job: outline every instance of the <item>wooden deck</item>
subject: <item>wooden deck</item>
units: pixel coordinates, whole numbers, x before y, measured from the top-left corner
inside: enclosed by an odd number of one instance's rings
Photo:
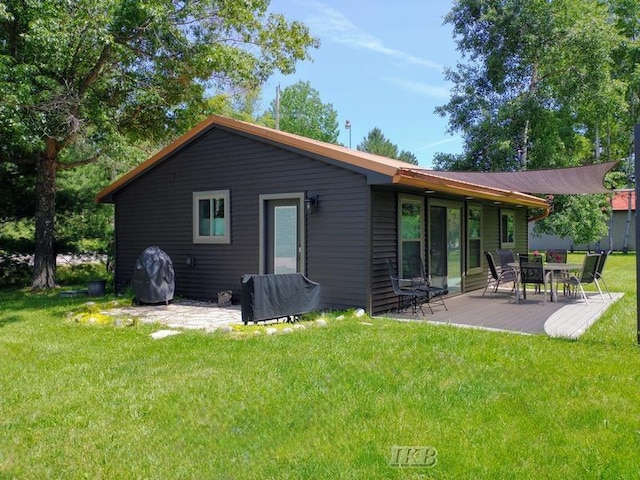
[[[428,305],[423,305],[424,315],[419,311],[415,316],[410,312],[391,312],[383,316],[404,321],[423,321],[467,327],[503,331],[515,332],[523,334],[546,334],[554,337],[577,338],[603,314],[609,306],[622,297],[622,293],[612,293],[613,299],[604,293],[605,303],[598,293],[587,292],[588,305],[580,298],[575,299],[558,294],[558,302],[550,302],[547,295],[547,302],[543,303],[543,295],[528,291],[526,300],[521,299],[516,304],[514,295],[507,291],[499,291],[492,296],[488,291],[483,298],[481,290],[444,299],[448,309],[447,312],[439,301],[433,301],[432,306],[434,313],[430,312]]]

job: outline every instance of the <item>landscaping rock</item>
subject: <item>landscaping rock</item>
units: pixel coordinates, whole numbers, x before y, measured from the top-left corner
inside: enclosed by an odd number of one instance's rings
[[[317,326],[321,327],[325,327],[327,326],[327,322],[326,320],[321,318],[322,319],[317,319],[315,322]]]
[[[293,329],[289,327],[287,327],[282,330],[283,335],[284,334],[293,333]]]
[[[266,335],[273,335],[277,333],[277,329],[272,327],[270,327],[265,330]]]
[[[160,330],[150,335],[154,339],[162,339],[170,336],[177,335],[182,333],[181,331],[173,330]]]
[[[364,309],[360,308],[356,310],[355,313],[354,313],[357,318],[361,317],[365,315],[365,313]]]

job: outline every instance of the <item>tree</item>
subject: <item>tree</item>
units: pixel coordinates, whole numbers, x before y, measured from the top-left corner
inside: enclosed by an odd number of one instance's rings
[[[369,131],[366,137],[357,146],[357,150],[379,155],[394,159],[397,158],[398,152],[398,146],[389,141],[378,127],[375,127]]]
[[[318,91],[312,88],[309,82],[300,81],[292,85],[285,87],[281,93],[279,103],[279,129],[283,131],[330,143],[337,143],[339,132],[337,113],[332,104],[322,102]],[[277,102],[275,98],[270,105],[270,109],[261,117],[261,122],[274,128],[278,107]]]
[[[608,223],[611,213],[611,207],[607,195],[599,194],[595,195],[567,195],[555,196],[553,200],[553,213],[542,222],[536,222],[535,230],[536,234],[550,233],[558,235],[562,238],[569,238],[575,245],[595,243],[608,234]]]
[[[402,150],[398,155],[397,159],[414,165],[418,165],[419,163],[417,158],[416,155],[411,152],[406,150]]]
[[[599,154],[602,131],[610,131],[622,112],[626,110],[624,83],[613,76],[612,52],[622,42],[606,5],[600,0],[577,0],[570,2],[550,2],[542,0],[508,0],[501,2],[486,0],[463,0],[455,4],[445,21],[452,25],[459,50],[469,62],[458,64],[456,70],[448,70],[446,76],[454,85],[452,97],[447,104],[436,109],[438,113],[449,117],[449,131],[463,133],[464,151],[461,156],[437,156],[437,168],[453,167],[468,170],[501,171],[535,168],[579,165],[594,161]],[[614,159],[620,151],[619,145],[612,145],[609,151]]]
[[[363,140],[357,147],[357,150],[375,154],[403,161],[411,164],[418,165],[418,159],[411,151],[403,150],[398,153],[398,147],[388,139],[385,136],[378,127],[374,127]]]
[[[629,104],[625,98],[629,79],[613,61],[615,52],[629,63],[631,49],[621,47],[627,43],[616,24],[615,12],[624,10],[621,6],[633,3],[625,0],[575,0],[571,2],[550,2],[543,0],[508,0],[501,2],[486,0],[463,0],[456,3],[445,21],[453,26],[458,47],[466,61],[445,74],[454,85],[452,97],[447,104],[436,109],[439,114],[449,116],[449,132],[461,132],[464,139],[463,153],[458,155],[437,154],[433,162],[438,169],[497,171],[573,166],[625,157],[629,150]],[[555,233],[579,243],[587,243],[605,231],[609,211],[601,206],[601,196],[555,196],[553,215],[536,224],[536,232]]]
[[[308,49],[319,45],[302,23],[286,21],[280,14],[267,14],[268,0],[245,2],[226,0],[192,2],[75,0],[35,0],[31,2],[9,0],[0,4],[0,90],[2,94],[0,105],[0,162],[34,165],[36,174],[35,257],[33,289],[54,287],[55,263],[54,248],[57,172],[97,161],[106,145],[121,137],[132,143],[142,140],[158,143],[185,131],[193,125],[194,117],[205,107],[208,90],[221,91],[230,86],[258,86],[277,70],[286,74],[293,73],[296,61],[308,58]]]

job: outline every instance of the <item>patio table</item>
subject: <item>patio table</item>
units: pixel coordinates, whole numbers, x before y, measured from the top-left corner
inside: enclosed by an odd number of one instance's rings
[[[552,302],[557,301],[557,292],[555,288],[555,279],[556,273],[566,272],[579,270],[582,268],[582,264],[568,263],[544,263],[543,265],[544,271],[550,273],[550,298]],[[519,263],[515,262],[507,264],[518,271],[518,280],[519,278]],[[519,289],[516,287],[516,300],[519,300]],[[519,279],[517,283],[520,283]]]

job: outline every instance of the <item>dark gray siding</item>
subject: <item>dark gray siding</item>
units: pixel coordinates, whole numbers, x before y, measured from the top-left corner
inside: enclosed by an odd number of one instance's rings
[[[259,273],[259,195],[306,192],[310,195],[319,195],[319,208],[306,217],[306,276],[322,285],[322,304],[328,308],[366,307],[368,283],[368,187],[364,176],[311,158],[221,130],[213,129],[119,192],[116,197],[116,283],[125,286],[130,280],[137,257],[148,245],[157,245],[168,253],[173,261],[176,274],[176,294],[192,298],[215,301],[219,290],[232,290],[235,301],[240,298],[240,279],[244,273]],[[192,195],[193,191],[228,190],[231,197],[231,243],[215,245],[192,244]],[[195,268],[185,264],[187,256],[195,257]]]
[[[397,245],[397,192],[388,190],[372,189],[372,305],[371,309],[373,313],[379,313],[389,311],[397,305],[397,297],[392,291],[386,262],[386,258],[391,258],[395,264],[398,250]]]
[[[397,192],[392,190],[378,189],[372,190],[372,312],[381,313],[391,311],[397,304],[397,297],[392,291],[385,262],[387,257],[391,258],[395,264],[398,250],[397,241]],[[483,214],[483,250],[494,250],[500,247],[500,207],[492,204],[484,204],[482,208]],[[513,207],[516,217],[516,241],[515,252],[527,252],[527,237],[524,233],[527,228],[526,209]],[[483,272],[465,276],[464,287],[465,292],[484,288],[486,284],[488,267],[482,256]],[[428,230],[425,234],[428,249]],[[424,252],[424,259],[428,258],[427,252]],[[428,216],[428,210],[424,211]]]

